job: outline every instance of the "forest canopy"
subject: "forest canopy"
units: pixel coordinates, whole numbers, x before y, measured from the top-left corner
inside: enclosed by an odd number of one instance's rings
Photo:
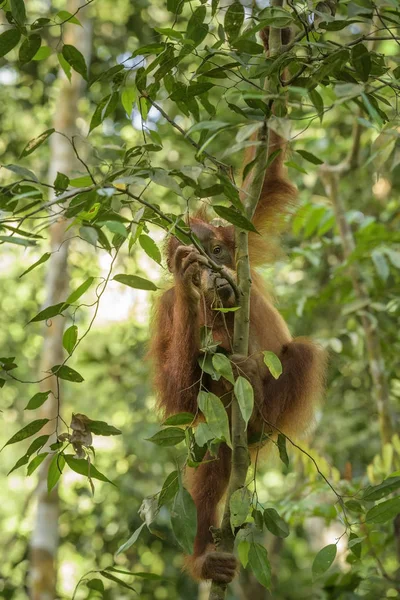
[[[0,377],[2,505],[0,511],[1,550],[0,597],[13,600],[67,598],[217,599],[344,600],[400,597],[400,442],[398,422],[400,407],[400,196],[400,165],[398,99],[400,87],[400,12],[397,0],[270,0],[115,0],[64,1],[4,0],[0,4]],[[329,355],[326,389],[313,423],[299,440],[276,430],[227,501],[228,523],[241,571],[227,589],[193,581],[183,569],[185,554],[192,554],[197,518],[184,467],[197,470],[206,451],[213,457],[221,444],[236,444],[235,430],[220,399],[201,396],[198,403],[206,421],[196,428],[193,414],[180,413],[161,421],[153,381],[155,368],[148,355],[150,333],[154,330],[154,303],[173,282],[165,252],[169,239],[204,251],[189,222],[198,213],[234,229],[237,240],[258,234],[246,203],[253,193],[254,208],[260,195],[257,183],[274,161],[283,159],[289,182],[298,188],[299,198],[269,231],[268,243],[279,240],[268,263],[257,270],[294,337],[311,336]],[[205,327],[201,332],[202,373],[236,385],[232,364]],[[246,427],[253,409],[253,390],[242,381],[231,395],[232,410]],[[274,352],[263,352],[265,364],[276,381],[282,374],[282,363]],[[246,331],[244,303],[221,311]],[[287,154],[266,153],[267,136],[279,136],[287,146]],[[250,298],[238,265],[238,291]],[[244,194],[243,178],[254,183],[251,194]],[[268,30],[269,50],[262,43]]]

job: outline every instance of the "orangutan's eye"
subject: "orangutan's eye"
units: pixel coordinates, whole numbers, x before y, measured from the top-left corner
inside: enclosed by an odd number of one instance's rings
[[[221,254],[222,250],[222,247],[217,245],[213,248],[212,252],[214,255],[218,255]]]

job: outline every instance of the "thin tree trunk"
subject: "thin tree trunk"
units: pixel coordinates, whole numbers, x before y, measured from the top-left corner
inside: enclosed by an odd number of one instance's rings
[[[47,491],[47,476],[49,461],[45,460],[40,468],[37,492],[37,507],[34,527],[30,543],[30,596],[32,600],[53,600],[56,596],[57,569],[56,558],[59,540],[58,528],[59,508],[58,491],[55,487],[49,495]],[[76,121],[78,114],[78,102],[83,90],[83,79],[74,72],[70,83],[61,70],[59,76],[61,82],[53,122],[54,128],[69,138],[54,134],[51,138],[51,156],[49,168],[49,183],[53,183],[58,171],[68,176],[77,166],[77,161],[71,144],[68,140],[77,133]],[[56,304],[66,299],[69,285],[68,278],[68,256],[69,242],[66,235],[67,221],[62,217],[50,226],[50,246],[52,255],[49,261],[45,284],[46,292],[45,306]],[[64,318],[59,316],[52,319],[44,331],[44,337],[40,367],[40,377],[56,364],[60,364],[64,359],[62,340],[64,325]],[[43,433],[51,434],[47,445],[55,442],[55,422],[60,410],[60,391],[55,377],[44,381],[41,385],[41,391],[51,390],[51,394],[41,410],[42,416],[51,420]],[[82,10],[78,15],[84,29],[76,25],[65,26],[64,42],[78,47],[85,56],[89,56],[91,33]],[[67,8],[70,13],[74,13],[80,4],[75,0],[69,0]]]

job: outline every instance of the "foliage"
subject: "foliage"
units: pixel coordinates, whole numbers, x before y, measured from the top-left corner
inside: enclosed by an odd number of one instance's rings
[[[280,260],[267,271],[293,332],[316,334],[332,355],[326,404],[310,449],[280,435],[273,443],[276,460],[266,473],[260,463],[248,486],[231,500],[241,562],[276,598],[359,598],[396,597],[399,592],[392,521],[399,512],[400,438],[380,447],[362,320],[365,316],[379,333],[394,410],[398,412],[400,391],[398,357],[400,254],[398,224],[400,177],[396,104],[399,87],[398,28],[400,13],[395,3],[364,0],[335,6],[330,2],[247,9],[238,0],[225,8],[217,2],[117,3],[91,4],[94,25],[93,60],[89,65],[78,49],[62,40],[65,27],[80,27],[80,16],[55,7],[25,6],[23,0],[4,1],[0,51],[2,149],[0,208],[2,352],[0,382],[5,424],[0,445],[14,448],[3,449],[4,473],[9,472],[13,499],[5,501],[4,530],[18,541],[7,561],[0,590],[7,597],[23,598],[28,527],[15,524],[15,502],[23,516],[23,469],[32,474],[49,453],[42,451],[49,439],[39,432],[46,420],[22,415],[45,405],[48,395],[37,390],[37,359],[41,343],[40,327],[61,314],[68,325],[64,335],[65,361],[42,376],[66,380],[62,414],[58,414],[47,488],[65,479],[61,527],[65,566],[72,564],[77,597],[116,597],[133,588],[143,598],[195,597],[195,585],[180,573],[176,541],[190,553],[195,529],[195,514],[180,474],[184,463],[194,467],[224,440],[230,444],[229,426],[221,400],[202,391],[198,403],[207,420],[195,429],[192,415],[179,415],[156,432],[147,372],[143,366],[144,322],[102,326],[92,321],[112,285],[133,300],[154,295],[161,270],[160,231],[198,246],[184,219],[210,197],[211,212],[240,228],[252,230],[239,199],[240,185],[232,175],[243,150],[256,144],[252,137],[262,122],[294,143],[286,167],[300,188],[301,206],[291,217],[287,241],[290,261]],[[48,186],[46,178],[50,139],[60,135],[51,125],[58,68],[70,79],[74,71],[88,83],[88,92],[80,107],[89,151],[78,150],[82,169],[71,178],[61,172]],[[69,219],[74,238],[72,247],[73,291],[60,304],[43,307],[42,267],[52,255],[47,246],[48,228],[56,213]],[[356,245],[345,262],[335,216],[318,173],[320,163],[337,164],[352,151],[354,122],[363,128],[358,176],[345,178],[341,187]],[[246,380],[235,379],[229,361],[209,338],[204,342],[203,370],[233,382],[244,420],[249,421],[253,399]],[[265,27],[293,27],[296,36],[278,56],[265,57],[257,33]],[[349,271],[352,267],[360,270],[369,295],[363,303],[357,298]],[[266,351],[265,361],[275,378],[282,374],[278,358]],[[75,416],[84,429],[86,443],[77,447],[73,437]],[[274,551],[275,537],[285,538],[283,552]],[[90,498],[85,477],[97,494]],[[295,588],[290,575],[297,565]],[[140,517],[136,513],[144,496]]]

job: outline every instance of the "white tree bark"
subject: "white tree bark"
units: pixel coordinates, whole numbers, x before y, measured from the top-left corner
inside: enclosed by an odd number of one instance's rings
[[[59,501],[57,487],[48,495],[47,488],[47,476],[49,461],[44,461],[40,469],[37,493],[37,506],[34,527],[30,544],[30,596],[32,600],[54,600],[56,596],[57,570],[56,560],[59,541],[58,523],[59,513]],[[84,80],[74,72],[70,83],[61,69],[59,75],[60,83],[53,121],[53,127],[69,139],[55,133],[50,139],[51,157],[49,167],[49,182],[53,184],[58,171],[68,176],[77,168],[77,160],[72,146],[69,140],[79,132],[76,123],[78,115],[78,102],[84,88]],[[53,223],[50,228],[50,248],[53,253],[49,260],[45,284],[46,292],[45,306],[56,304],[66,299],[69,285],[68,280],[68,254],[69,244],[66,233],[68,223],[63,217]],[[64,325],[64,318],[59,316],[51,320],[51,325],[45,327],[42,353],[40,365],[40,376],[56,364],[60,364],[64,359],[62,340]],[[78,16],[84,28],[72,24],[65,26],[63,38],[64,43],[72,44],[82,52],[88,63],[91,41],[91,29],[83,10]],[[54,433],[55,421],[60,409],[60,389],[57,389],[57,382],[55,377],[43,381],[42,392],[51,389],[52,393],[42,408],[42,416],[50,419],[46,433]],[[69,0],[66,9],[73,14],[80,4],[77,0]],[[55,441],[55,433],[49,439],[49,445]]]

